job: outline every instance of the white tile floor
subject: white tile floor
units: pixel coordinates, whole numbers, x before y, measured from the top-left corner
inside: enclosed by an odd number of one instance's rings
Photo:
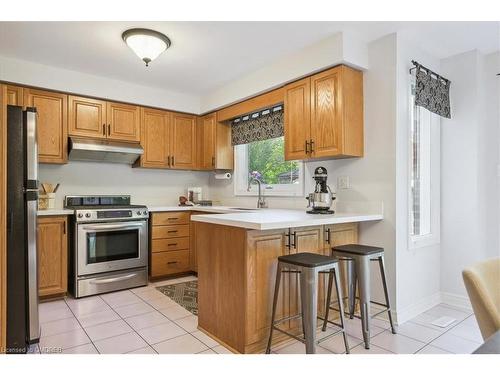
[[[71,298],[40,304],[41,337],[40,343],[32,348],[34,353],[93,354],[118,353],[141,354],[176,354],[180,353],[223,354],[231,352],[197,329],[197,317],[155,289],[158,286],[197,279],[191,276],[151,284],[146,287],[138,288],[75,300]],[[364,349],[359,319],[347,320],[347,329],[352,354],[380,354],[411,353],[434,354],[470,353],[482,343],[480,332],[472,312],[441,304],[436,306],[399,327],[396,336],[390,332],[388,322],[381,319],[373,319],[371,349]],[[343,337],[339,335],[322,342],[316,351],[323,354],[344,353]],[[298,342],[292,342],[273,348],[273,352],[280,354],[296,354],[305,353],[304,345]],[[455,323],[446,328],[440,328],[429,323],[442,315],[457,318]]]

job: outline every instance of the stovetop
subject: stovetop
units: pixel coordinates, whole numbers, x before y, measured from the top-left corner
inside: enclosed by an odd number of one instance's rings
[[[65,207],[71,209],[75,210],[76,223],[85,222],[104,222],[122,220],[144,220],[150,216],[146,205],[134,205],[130,204],[130,196],[123,196],[104,195],[100,196],[65,196]]]

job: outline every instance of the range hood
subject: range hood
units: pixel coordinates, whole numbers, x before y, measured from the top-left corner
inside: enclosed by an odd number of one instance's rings
[[[90,161],[102,162],[119,163],[133,164],[144,152],[143,148],[138,144],[133,144],[122,142],[103,140],[97,140],[78,138],[70,138],[69,149],[69,160]]]

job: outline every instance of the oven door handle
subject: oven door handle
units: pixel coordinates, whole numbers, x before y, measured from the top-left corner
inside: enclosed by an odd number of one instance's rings
[[[106,284],[121,281],[129,279],[137,276],[137,273],[133,273],[128,275],[111,278],[94,280],[89,281],[89,283],[94,284]]]
[[[145,226],[145,222],[138,222],[138,223],[116,224],[89,224],[82,226],[82,229],[92,231],[118,230],[134,229],[137,228]]]

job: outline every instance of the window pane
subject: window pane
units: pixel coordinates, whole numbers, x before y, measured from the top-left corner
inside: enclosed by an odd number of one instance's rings
[[[263,183],[268,185],[277,184],[299,184],[299,162],[295,161],[285,161],[284,156],[284,137],[280,137],[249,143],[247,148],[248,156],[248,170],[249,174],[248,178],[250,181],[250,174],[260,179]]]
[[[431,233],[431,209],[430,205],[431,199],[431,139],[430,134],[431,118],[432,114],[427,110],[414,104],[414,84],[412,84],[410,98],[411,126],[410,130],[411,144],[410,195],[410,230],[412,236],[426,235]]]

